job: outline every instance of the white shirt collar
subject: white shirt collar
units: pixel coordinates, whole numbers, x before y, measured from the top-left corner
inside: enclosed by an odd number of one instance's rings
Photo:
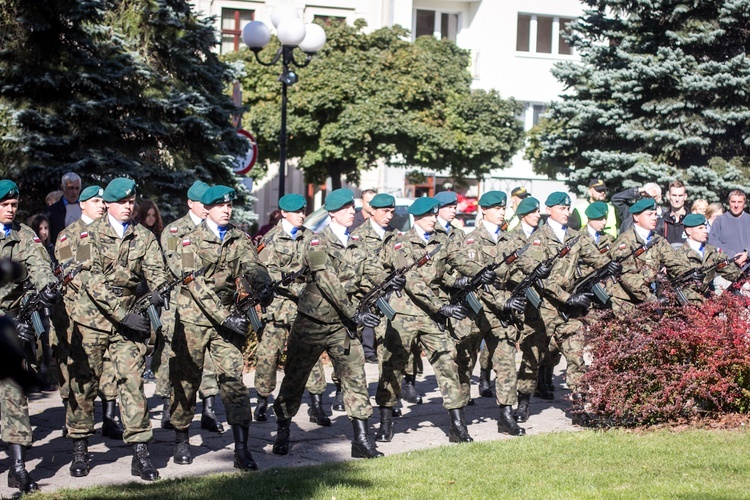
[[[91,224],[94,220],[87,216],[86,214],[82,213],[81,218],[86,225],[87,225]]]
[[[218,228],[218,224],[209,218],[206,218],[204,221],[211,232],[221,241],[221,239]]]
[[[496,243],[498,239],[498,233],[499,225],[495,224],[489,222],[484,219],[482,219],[482,223],[493,238]]]
[[[188,214],[191,220],[196,227],[204,220],[202,219],[196,215],[191,211],[189,211]]]
[[[386,230],[378,224],[376,223],[372,217],[371,216],[368,220],[376,234],[378,235],[381,240],[383,240],[385,235]]]
[[[414,229],[423,241],[428,242],[430,238],[434,235],[434,232],[429,234],[424,231],[421,227],[415,224]]]
[[[565,241],[565,235],[566,227],[563,227],[563,225],[553,219],[549,218],[547,221],[547,223],[555,235],[561,243]]]
[[[636,233],[644,242],[648,241],[649,236],[652,236],[652,232],[649,230],[641,227],[635,224],[633,225],[634,229]]]
[[[691,249],[692,249],[697,252],[703,257],[705,244],[704,243],[700,243],[689,238],[686,240]]]
[[[533,227],[529,225],[522,220],[521,220],[520,224],[526,237],[528,238],[536,231],[538,227]]]
[[[123,223],[114,218],[111,214],[108,213],[108,219],[111,225],[115,231],[117,235],[121,238],[123,238],[125,230],[124,226],[123,228]]]
[[[437,224],[439,225],[448,232],[452,229],[451,224],[447,221],[441,218],[442,217],[437,217]]]
[[[333,232],[339,240],[341,242],[342,246],[346,247],[348,243],[349,235],[348,228],[345,227],[331,220],[329,226]]]
[[[587,225],[587,229],[589,234],[596,240],[596,235],[597,237],[598,232],[595,230],[589,225]]]
[[[282,228],[294,241],[299,235],[299,229],[298,227],[296,232],[295,230],[294,232],[295,226],[285,219],[280,220],[282,224]]]

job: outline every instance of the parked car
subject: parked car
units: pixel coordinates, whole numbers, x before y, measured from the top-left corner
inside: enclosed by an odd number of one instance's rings
[[[396,206],[394,216],[391,222],[391,226],[399,230],[404,232],[409,230],[413,224],[413,218],[408,212],[408,208],[414,200],[410,198],[406,198],[396,197]],[[321,231],[328,225],[330,218],[324,207],[320,207],[308,216],[305,220],[304,227],[317,233]],[[359,212],[362,207],[362,202],[360,198],[355,198],[355,209]]]

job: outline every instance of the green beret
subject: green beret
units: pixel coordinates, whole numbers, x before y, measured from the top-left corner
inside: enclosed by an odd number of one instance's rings
[[[373,208],[395,208],[395,198],[391,195],[382,193],[374,196],[370,202],[370,206]]]
[[[420,197],[413,202],[408,209],[408,213],[409,213],[415,216],[419,216],[429,214],[436,214],[439,207],[439,203],[434,198],[428,197]]]
[[[79,201],[83,202],[96,197],[103,198],[104,193],[104,189],[97,185],[89,186],[82,191],[81,192],[79,197]]]
[[[116,178],[111,181],[104,190],[103,195],[103,200],[106,202],[116,202],[136,194],[135,188],[136,184],[134,180],[126,178]]]
[[[704,215],[695,213],[691,213],[686,216],[683,221],[684,227],[695,227],[703,225],[707,223],[706,219]]]
[[[631,214],[636,214],[636,215],[648,210],[656,210],[657,208],[656,200],[652,198],[645,198],[638,201],[633,205],[631,206],[629,210]]]
[[[436,194],[433,199],[437,202],[440,208],[453,204],[457,204],[458,200],[456,193],[452,191],[443,191]]]
[[[571,206],[571,200],[568,194],[563,192],[552,192],[548,197],[544,204],[548,207],[561,206]]]
[[[295,212],[300,210],[306,207],[307,203],[305,198],[301,195],[297,194],[287,194],[279,199],[279,208],[284,211],[289,212]]]
[[[208,190],[210,186],[203,181],[197,180],[192,185],[187,192],[187,196],[189,200],[201,202],[200,201],[204,193]]]
[[[535,211],[540,209],[540,203],[536,198],[532,197],[526,197],[521,201],[516,209],[516,214],[519,216],[524,216]]]
[[[325,209],[330,212],[337,211],[346,206],[354,203],[354,196],[351,190],[344,188],[335,190],[328,194],[325,200]]]
[[[218,204],[231,202],[235,199],[236,193],[234,189],[230,187],[222,185],[217,185],[208,188],[203,195],[200,200],[203,205],[208,206]]]
[[[591,203],[586,209],[585,212],[586,217],[593,220],[602,219],[606,217],[608,213],[608,205],[604,202],[599,201]]]
[[[6,179],[0,181],[0,200],[3,200],[11,198],[19,198],[19,190],[17,185],[13,181]]]
[[[507,197],[505,193],[500,191],[488,191],[481,196],[478,202],[479,207],[487,208],[497,206],[505,207],[506,205]]]

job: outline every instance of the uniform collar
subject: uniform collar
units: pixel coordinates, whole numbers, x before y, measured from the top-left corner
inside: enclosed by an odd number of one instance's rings
[[[344,248],[346,248],[348,244],[349,238],[349,229],[337,223],[332,220],[328,226],[331,230],[331,231]]]
[[[537,230],[538,230],[538,225],[537,227],[533,227],[529,225],[522,220],[521,219],[520,224],[525,235],[527,239],[528,238]]]
[[[283,230],[288,236],[295,240],[301,235],[301,228],[297,228],[285,219],[281,219],[280,223]]]
[[[384,240],[386,232],[387,229],[382,227],[374,221],[371,216],[368,220],[370,225],[372,229],[378,237],[382,240]]]
[[[188,215],[190,219],[193,223],[196,228],[203,220],[192,212],[193,211],[188,211]]]

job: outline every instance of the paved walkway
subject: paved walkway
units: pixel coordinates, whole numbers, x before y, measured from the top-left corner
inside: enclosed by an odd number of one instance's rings
[[[130,476],[131,448],[122,442],[115,442],[98,434],[90,440],[91,472],[86,478],[72,478],[68,471],[71,458],[71,441],[63,438],[60,428],[64,420],[63,408],[57,393],[47,393],[31,397],[30,410],[35,442],[27,457],[29,469],[44,493],[63,488],[79,488],[98,485],[123,483],[138,479]],[[344,412],[332,412],[332,427],[320,427],[307,421],[307,395],[292,427],[290,454],[283,457],[272,454],[271,450],[276,428],[275,419],[272,415],[267,422],[255,422],[251,425],[249,446],[261,470],[277,467],[295,467],[350,460],[351,425]],[[194,462],[189,466],[175,465],[171,460],[175,432],[160,428],[161,399],[153,397],[155,383],[146,383],[154,429],[154,440],[150,446],[152,460],[164,479],[233,471],[233,442],[231,430],[226,424],[224,410],[217,399],[217,413],[225,424],[226,432],[221,435],[200,430],[199,413],[192,426],[190,439]],[[424,374],[417,378],[417,389],[426,396],[422,405],[404,404],[403,417],[394,421],[395,438],[392,443],[378,443],[379,449],[387,455],[440,446],[449,445],[447,436],[449,425],[447,411],[443,409],[430,363],[424,362]],[[563,411],[570,404],[561,398],[569,392],[558,387],[563,384],[558,366],[554,383],[558,388],[555,401],[545,401],[532,397],[530,421],[522,425],[529,435],[551,432],[576,430]],[[489,441],[507,439],[522,439],[498,434],[496,425],[497,409],[494,398],[476,398],[476,404],[465,409],[470,432],[475,441]],[[7,452],[0,453],[0,495],[5,499],[18,491],[7,487]],[[367,364],[366,368],[371,395],[375,393],[377,378],[377,365]],[[334,390],[330,382],[324,402],[329,413]],[[379,415],[376,407],[370,426],[376,427]],[[97,430],[101,421],[101,407],[97,401]],[[252,386],[253,373],[245,376],[246,385]],[[255,392],[251,389],[253,409],[255,405]],[[279,372],[279,386],[284,372]],[[477,393],[475,384],[472,388],[475,398]]]

